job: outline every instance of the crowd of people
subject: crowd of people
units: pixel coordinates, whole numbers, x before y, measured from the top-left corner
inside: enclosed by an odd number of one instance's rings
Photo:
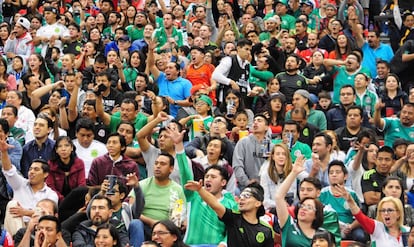
[[[183,247],[188,246],[296,246],[414,246],[414,80],[411,71],[414,67],[414,4],[410,1],[326,0],[67,0],[3,0],[0,16],[0,133],[1,170],[0,175],[0,246],[72,247],[145,246]]]

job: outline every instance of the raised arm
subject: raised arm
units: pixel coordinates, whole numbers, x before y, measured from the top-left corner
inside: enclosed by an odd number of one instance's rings
[[[148,42],[148,52],[147,65],[150,71],[154,78],[154,81],[158,81],[157,80],[160,74],[160,72],[156,66],[155,63],[155,58],[154,53],[155,49],[157,46],[157,45],[153,40]]]
[[[168,119],[168,115],[164,112],[160,112],[157,116],[156,118],[149,122],[143,127],[141,129],[136,135],[136,138],[138,142],[142,152],[146,152],[149,149],[150,145],[149,140],[148,142],[147,137],[151,135],[153,130],[157,125],[163,121]]]
[[[324,59],[324,65],[328,71],[332,70],[334,66],[336,66],[345,65],[345,62],[341,60],[331,59]]]
[[[99,118],[103,121],[104,125],[109,126],[111,120],[111,116],[110,114],[105,112],[104,110],[103,101],[102,95],[98,95],[96,101],[96,112]]]
[[[289,215],[287,207],[287,204],[285,200],[285,197],[293,183],[296,181],[296,177],[303,171],[305,170],[304,165],[304,161],[305,161],[303,156],[299,156],[296,160],[292,170],[280,186],[275,196],[275,201],[277,214],[279,219],[279,225],[283,228],[287,221]]]
[[[218,201],[216,197],[207,191],[202,187],[202,181],[197,182],[195,181],[190,181],[186,184],[184,185],[185,189],[193,191],[197,191],[202,199],[213,209],[220,219],[223,217],[226,211],[226,208]]]
[[[78,103],[77,101],[78,97],[79,86],[78,83],[75,83],[74,86],[73,91],[68,104],[68,115],[67,117],[69,122],[73,122],[77,119],[79,110],[77,107]]]
[[[374,119],[374,124],[379,130],[383,130],[383,129],[385,125],[385,120],[381,118],[381,109],[386,105],[379,99],[375,106]]]
[[[30,96],[30,103],[33,109],[35,109],[39,107],[41,103],[41,98],[52,90],[56,88],[60,88],[64,86],[64,82],[62,81],[58,81],[57,83],[45,85],[33,91]]]

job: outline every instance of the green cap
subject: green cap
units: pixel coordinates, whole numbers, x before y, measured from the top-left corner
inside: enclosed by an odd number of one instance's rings
[[[206,95],[202,95],[196,100],[198,101],[202,101],[206,103],[210,106],[211,109],[213,105],[212,104],[212,100]]]
[[[286,6],[287,8],[288,6],[288,4],[286,0],[277,0],[276,2],[276,6],[279,2],[280,3]]]

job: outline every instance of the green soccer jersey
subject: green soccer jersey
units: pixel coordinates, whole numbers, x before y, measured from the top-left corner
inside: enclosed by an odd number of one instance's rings
[[[188,225],[186,233],[184,237],[184,242],[189,245],[200,245],[204,244],[209,245],[217,245],[221,243],[227,243],[227,238],[226,229],[224,223],[218,219],[217,215],[212,208],[207,205],[201,198],[197,192],[186,190],[184,191],[188,204],[187,210],[189,216],[188,221]],[[185,153],[177,153],[176,158],[178,162],[182,185],[186,184],[186,182],[194,179],[187,160]],[[237,210],[238,206],[231,193],[225,192],[219,202],[225,207],[233,210]]]

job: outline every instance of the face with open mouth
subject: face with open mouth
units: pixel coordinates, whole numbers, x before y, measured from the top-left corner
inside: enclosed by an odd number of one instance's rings
[[[381,208],[379,208],[378,213],[379,211],[383,224],[388,227],[394,226],[399,224],[398,219],[399,221],[400,214],[394,203],[390,201],[391,202],[385,202],[383,203]]]

